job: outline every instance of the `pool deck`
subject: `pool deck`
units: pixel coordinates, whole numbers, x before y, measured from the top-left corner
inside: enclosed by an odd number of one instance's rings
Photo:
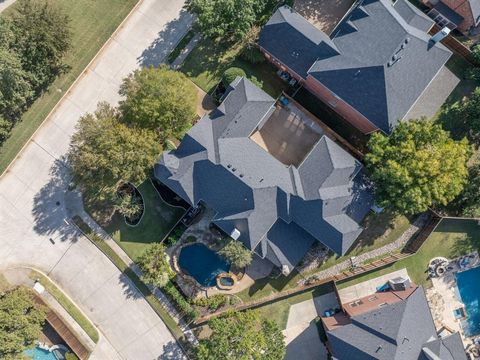
[[[466,337],[461,325],[461,319],[456,319],[454,315],[454,310],[465,306],[461,300],[457,287],[457,281],[456,276],[457,272],[469,270],[480,265],[477,262],[468,268],[459,268],[457,264],[457,258],[449,262],[453,269],[446,272],[444,276],[431,279],[433,286],[432,288],[427,290],[427,296],[431,309],[435,324],[437,328],[445,327],[453,331],[457,331],[460,333],[465,346],[471,344],[471,338]],[[478,260],[478,253],[474,253],[476,256],[476,260]]]

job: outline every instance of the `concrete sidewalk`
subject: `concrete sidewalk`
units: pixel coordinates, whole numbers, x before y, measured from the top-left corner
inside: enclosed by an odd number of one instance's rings
[[[17,0],[0,0],[0,13],[2,12],[16,1]]]
[[[48,274],[75,302],[103,334],[102,339],[92,353],[91,359],[182,359],[184,355],[166,327],[128,278],[124,275],[87,239],[66,222],[68,215],[65,208],[65,195],[70,179],[67,162],[64,157],[68,149],[71,135],[80,116],[94,110],[98,101],[107,101],[115,105],[119,99],[118,90],[123,78],[139,66],[160,64],[191,25],[192,16],[183,10],[184,0],[143,0],[79,80],[37,132],[8,170],[0,179],[0,268],[22,265],[30,265]]]

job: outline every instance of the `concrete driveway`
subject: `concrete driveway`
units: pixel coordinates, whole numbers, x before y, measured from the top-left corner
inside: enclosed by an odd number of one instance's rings
[[[295,360],[299,359],[306,360],[327,360],[327,354],[326,348],[321,341],[318,332],[314,319],[328,309],[337,307],[338,305],[335,294],[332,292],[291,306],[290,309],[286,328],[284,331],[285,339],[287,346],[285,360]]]
[[[80,307],[100,329],[102,336],[92,355],[92,359],[175,359],[184,357],[175,341],[163,323],[135,288],[101,252],[67,223],[64,198],[69,178],[68,168],[64,158],[77,120],[83,114],[94,110],[98,101],[105,100],[115,104],[119,98],[117,91],[122,78],[140,65],[158,65],[188,29],[193,18],[182,10],[184,0],[143,0],[101,54],[35,135],[7,172],[0,178],[0,269],[18,265],[30,265],[48,273]]]

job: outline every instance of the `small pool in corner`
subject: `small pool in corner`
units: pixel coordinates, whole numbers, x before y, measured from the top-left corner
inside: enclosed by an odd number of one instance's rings
[[[466,336],[475,336],[480,334],[480,267],[476,267],[456,274],[457,282],[457,286],[461,299],[465,306],[467,318],[462,321],[462,326]]]
[[[200,285],[207,287],[211,287],[216,285],[216,278],[218,274],[230,271],[230,264],[216,253],[203,244],[197,243],[198,244],[189,245],[182,248],[179,257],[178,263],[182,270],[187,274],[193,277]]]
[[[42,349],[38,347],[34,347],[36,348],[26,350],[24,353],[29,359],[38,360],[58,360],[56,356],[51,352],[47,350]]]

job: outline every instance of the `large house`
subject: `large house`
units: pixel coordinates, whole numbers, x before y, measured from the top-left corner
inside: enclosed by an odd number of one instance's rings
[[[365,181],[361,164],[324,132],[316,119],[307,115],[292,104],[280,104],[245,78],[238,78],[228,87],[226,97],[216,110],[200,119],[198,123],[188,131],[177,150],[163,153],[155,167],[155,177],[192,206],[203,205],[213,210],[215,214],[212,222],[230,236],[240,241],[248,248],[280,267],[285,274],[291,271],[315,242],[319,241],[338,254],[344,254],[363,230],[359,223],[372,206],[372,195]]]
[[[480,0],[424,0],[425,4],[432,8],[427,14],[439,25],[442,26],[447,26],[452,30],[456,28],[463,32],[468,32],[477,27],[480,22]]]
[[[400,120],[433,115],[453,89],[444,76],[454,76],[443,66],[452,54],[440,41],[441,33],[433,37],[427,34],[434,22],[406,0],[398,0],[394,3],[390,0],[359,0],[329,36],[314,26],[288,6],[279,7],[262,30],[258,42],[259,47],[269,61],[290,75],[343,118],[364,133],[380,130],[388,135]]]
[[[335,360],[467,360],[460,333],[437,333],[423,288],[417,286],[410,282],[408,278],[396,278],[390,281],[391,285],[389,290],[379,292],[342,304],[342,311],[332,316],[322,317],[322,321],[327,334],[329,352]]]

